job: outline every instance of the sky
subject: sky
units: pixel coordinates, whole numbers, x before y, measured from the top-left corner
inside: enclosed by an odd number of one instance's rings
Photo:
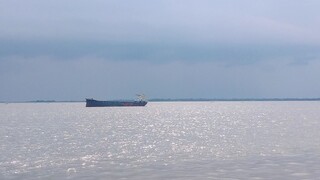
[[[82,100],[86,98],[107,99],[133,99],[136,93],[144,93],[149,98],[320,98],[320,1],[316,0],[222,0],[163,0],[159,1],[141,0],[132,1],[126,0],[45,0],[9,0],[0,0],[0,101],[59,100]]]

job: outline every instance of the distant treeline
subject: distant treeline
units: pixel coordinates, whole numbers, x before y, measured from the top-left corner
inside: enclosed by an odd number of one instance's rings
[[[224,98],[211,99],[207,98],[191,98],[175,99],[167,98],[169,99],[156,98],[154,99],[153,99],[148,100],[152,102],[156,102],[175,101],[320,101],[320,98],[234,98],[230,99]]]
[[[320,101],[320,98],[230,98],[232,99],[224,98],[216,98],[210,99],[212,98],[176,98],[178,99],[170,98],[153,98],[148,100],[150,102],[179,102],[196,101],[200,102],[201,101]],[[84,101],[73,101],[75,100],[67,101],[68,100],[63,101],[59,100],[60,101],[52,100],[36,100],[34,101],[0,101],[0,103],[61,103],[68,102],[72,103],[81,102],[86,102]]]
[[[48,100],[36,100],[34,101],[0,101],[0,103],[60,103],[67,102],[65,103],[70,102],[70,103],[73,102],[85,102],[83,101],[64,101]]]

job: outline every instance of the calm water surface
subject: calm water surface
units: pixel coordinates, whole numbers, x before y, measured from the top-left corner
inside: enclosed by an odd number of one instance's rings
[[[150,103],[145,107],[84,108],[85,103],[24,103],[0,104],[0,179],[320,179],[320,102],[166,102],[162,103]]]

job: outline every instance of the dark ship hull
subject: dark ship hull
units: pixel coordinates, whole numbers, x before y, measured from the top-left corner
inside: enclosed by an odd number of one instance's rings
[[[92,99],[86,99],[86,107],[113,107],[130,106],[145,106],[147,103],[147,101],[100,101]]]

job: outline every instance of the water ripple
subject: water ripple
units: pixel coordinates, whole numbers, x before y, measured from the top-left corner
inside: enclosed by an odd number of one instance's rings
[[[320,130],[320,102],[184,102],[182,103],[149,103],[146,107],[96,108],[85,108],[83,103],[60,103],[38,104],[27,103],[17,104],[0,104],[0,173],[0,179],[43,179],[47,178],[56,179],[87,179],[91,176],[95,179],[143,179],[287,179],[315,179],[320,176]]]

